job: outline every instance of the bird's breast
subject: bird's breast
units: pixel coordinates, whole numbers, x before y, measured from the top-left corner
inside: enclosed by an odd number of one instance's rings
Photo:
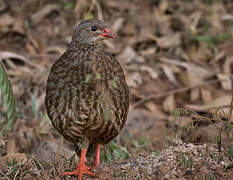
[[[81,58],[67,63],[67,61],[56,62],[52,68],[49,76],[46,91],[46,107],[48,115],[56,129],[67,139],[71,141],[77,141],[78,137],[85,136],[90,142],[101,141],[105,143],[118,135],[126,120],[128,109],[128,89],[120,63],[112,57],[99,55],[96,52],[92,58],[84,55],[85,58]]]

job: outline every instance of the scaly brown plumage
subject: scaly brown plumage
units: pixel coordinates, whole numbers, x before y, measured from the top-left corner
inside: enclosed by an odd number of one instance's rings
[[[81,157],[78,167],[75,171],[62,173],[68,175],[79,174],[79,180],[81,180],[83,174],[95,175],[85,165],[85,157],[89,144],[97,144],[96,157],[93,167],[94,168],[100,164],[99,156],[100,144],[105,144],[109,142],[119,134],[126,121],[129,104],[129,92],[122,69],[118,61],[109,53],[99,45],[99,41],[105,39],[114,37],[104,23],[95,19],[84,21],[77,26],[74,32],[71,42],[66,51],[53,65],[48,78],[46,90],[46,105],[47,113],[55,129],[69,141],[74,143],[77,148],[81,149]]]

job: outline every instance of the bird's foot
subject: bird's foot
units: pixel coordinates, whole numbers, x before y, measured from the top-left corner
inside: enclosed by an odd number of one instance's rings
[[[85,166],[85,164],[79,164],[78,168],[71,172],[66,172],[62,173],[61,177],[62,176],[69,175],[78,175],[79,179],[77,180],[81,180],[82,179],[82,175],[85,174],[87,174],[91,176],[96,176],[95,174],[91,172],[89,167]]]
[[[96,160],[95,161],[93,165],[92,164],[91,172],[95,172],[93,171],[97,168],[96,167],[100,166],[100,161]]]
[[[100,166],[100,144],[97,144],[96,151],[96,157],[93,165],[91,169],[92,173],[96,167]]]

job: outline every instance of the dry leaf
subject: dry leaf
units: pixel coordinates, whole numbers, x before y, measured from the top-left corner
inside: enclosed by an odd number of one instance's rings
[[[200,78],[197,74],[192,71],[190,71],[186,72],[188,73],[189,82],[189,86],[193,86],[199,84],[203,82],[202,78],[201,80]],[[193,102],[199,99],[200,97],[200,89],[198,88],[194,88],[196,89],[191,89],[190,97],[190,101]]]
[[[25,29],[24,28],[25,24],[23,23],[25,23],[24,18],[22,15],[18,15],[16,19],[13,27],[12,30],[21,34],[25,34]]]
[[[1,15],[0,18],[0,32],[7,32],[11,29],[9,28],[14,24],[15,20],[16,19],[11,16],[7,14],[3,14],[5,15]]]
[[[0,51],[0,61],[2,61],[4,59],[17,59],[22,61],[26,63],[27,64],[28,64],[33,67],[38,68],[38,65],[33,63],[33,62],[28,59],[25,57],[16,53],[7,51]]]
[[[88,1],[82,0],[78,0],[76,3],[74,10],[75,14],[77,14],[77,16],[81,14],[80,10],[81,12],[82,10],[82,8],[83,10],[86,4],[87,2],[88,4]]]
[[[146,49],[141,51],[140,54],[144,57],[151,57],[156,53],[157,47],[150,47]]]
[[[155,114],[156,114],[156,116],[160,119],[166,119],[167,117],[167,115],[162,111],[160,106],[151,101],[147,102],[144,104],[146,108],[147,108],[152,112]]]
[[[15,143],[16,140],[14,136],[12,136],[8,138],[7,147],[7,155],[10,155],[16,153],[17,148],[16,147],[16,141]]]
[[[193,102],[199,99],[200,97],[200,89],[198,88],[193,89],[189,90],[191,91],[190,94],[190,101]]]
[[[127,83],[129,87],[134,87],[135,88],[142,84],[142,78],[140,73],[136,72],[130,74],[128,74],[130,75],[126,77]]]
[[[186,86],[190,86],[190,80],[187,74],[187,71],[185,71],[181,70],[178,74],[177,77],[179,81],[179,83],[180,81],[182,85]]]
[[[233,72],[233,56],[228,56],[230,57],[227,57],[223,65],[223,72],[229,75],[231,75]]]
[[[227,106],[230,106],[231,102],[231,100],[232,96],[230,95],[224,95],[226,96],[222,96],[215,99],[209,103],[204,105],[191,105],[189,104],[185,105],[186,108],[197,111],[208,111],[209,109],[221,107],[229,105]]]
[[[145,62],[144,58],[141,57],[137,55],[137,54],[133,48],[129,46],[127,46],[124,50],[118,57],[119,61],[127,63],[138,62],[136,63],[141,63]]]
[[[110,49],[113,54],[118,52],[119,50],[119,48],[116,48],[116,47],[113,41],[106,39],[108,40],[103,41],[103,43],[108,47],[106,48]]]
[[[117,18],[114,22],[115,23],[111,26],[111,30],[116,33],[121,29],[125,20],[125,18],[121,17]]]
[[[3,12],[5,10],[7,10],[5,9],[9,6],[8,5],[4,0],[0,0],[0,12]]]
[[[171,64],[182,67],[187,69],[188,72],[191,72],[197,76],[198,78],[203,79],[213,77],[211,76],[215,75],[215,70],[211,69],[208,67],[203,67],[199,65],[192,63],[188,63],[176,60],[172,60],[164,57],[159,58],[160,61]]]
[[[64,53],[66,49],[64,47],[56,46],[50,46],[46,48],[45,51],[47,53],[55,52],[55,53],[59,54],[63,54]]]
[[[222,21],[233,21],[233,15],[229,14],[224,14],[221,18]]]
[[[202,13],[198,11],[193,13],[188,17],[189,21],[187,24],[188,24],[190,29],[193,34],[197,34],[197,27],[202,16]]]
[[[232,79],[229,75],[221,73],[217,74],[217,76],[220,81],[222,82],[220,82],[223,89],[226,90],[232,90]]]
[[[140,70],[143,71],[148,72],[146,73],[150,73],[149,74],[152,79],[157,79],[159,76],[158,72],[156,72],[153,68],[143,65],[141,67],[140,65]]]
[[[172,112],[176,109],[176,105],[174,95],[172,95],[167,97],[166,97],[164,101],[163,102],[163,107],[164,111],[171,113]]]
[[[156,37],[156,41],[159,47],[164,48],[174,48],[178,46],[180,46],[181,42],[181,34],[179,33],[174,33],[176,34],[172,34],[165,36],[164,36],[160,38]]]
[[[178,84],[179,86],[179,83],[176,78],[173,71],[172,71],[171,67],[165,64],[161,65],[161,67],[166,76],[169,80],[175,84]]]
[[[225,7],[223,7],[223,3],[213,3],[212,9],[213,11],[211,12],[213,12],[210,18],[210,20],[212,27],[216,32],[220,32],[223,31],[223,27],[224,27],[222,23],[221,16],[222,13],[220,13],[225,11]],[[213,19],[215,20],[212,20]]]
[[[45,17],[51,13],[56,10],[59,10],[59,7],[57,5],[53,4],[48,4],[46,5],[41,9],[34,14],[31,18],[32,22],[36,24],[40,23]]]
[[[201,96],[204,104],[210,103],[213,99],[212,94],[212,92],[206,88],[201,88]]]

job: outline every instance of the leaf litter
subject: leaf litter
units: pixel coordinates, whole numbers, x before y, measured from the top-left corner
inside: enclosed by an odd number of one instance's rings
[[[102,169],[97,169],[100,179],[122,179],[127,178],[155,179],[184,178],[182,179],[212,177],[216,179],[232,179],[232,166],[227,162],[233,158],[223,153],[218,153],[215,145],[220,143],[223,148],[222,152],[227,152],[232,145],[232,123],[231,108],[233,70],[232,51],[232,12],[233,3],[225,0],[217,1],[198,0],[191,3],[181,0],[171,1],[167,0],[159,1],[133,1],[125,0],[113,1],[91,0],[53,1],[37,0],[33,1],[27,0],[23,2],[15,0],[8,1],[0,0],[0,61],[5,66],[15,94],[17,109],[17,121],[15,131],[11,134],[0,136],[0,148],[1,158],[28,159],[16,167],[13,161],[5,169],[0,168],[1,178],[10,179],[19,178],[60,179],[59,174],[66,168],[75,168],[75,163],[68,159],[56,158],[58,164],[52,164],[50,170],[45,169],[43,157],[45,151],[41,151],[40,158],[31,159],[32,151],[42,143],[46,141],[53,141],[56,145],[51,147],[51,153],[60,145],[72,153],[73,147],[61,138],[52,126],[46,114],[43,101],[45,94],[45,85],[49,70],[53,62],[64,52],[72,34],[72,30],[81,20],[91,17],[97,17],[104,20],[117,35],[117,40],[104,42],[103,46],[117,57],[123,66],[130,89],[130,112],[128,124],[117,142],[120,148],[126,147],[134,156],[125,163],[111,162],[102,165]],[[173,114],[175,108],[186,108],[190,111],[195,111],[199,116],[184,115],[176,119]],[[198,156],[199,150],[203,155],[214,153],[220,160],[214,162],[214,156],[210,155],[203,159]],[[50,157],[44,159],[54,161],[54,152]],[[217,139],[221,132],[223,138],[221,143]],[[29,173],[25,173],[25,167],[30,166]],[[115,169],[113,174],[109,173],[109,167]],[[155,152],[160,152],[160,156],[154,156]],[[187,144],[191,142],[198,145]],[[4,174],[3,169],[9,173]]]

